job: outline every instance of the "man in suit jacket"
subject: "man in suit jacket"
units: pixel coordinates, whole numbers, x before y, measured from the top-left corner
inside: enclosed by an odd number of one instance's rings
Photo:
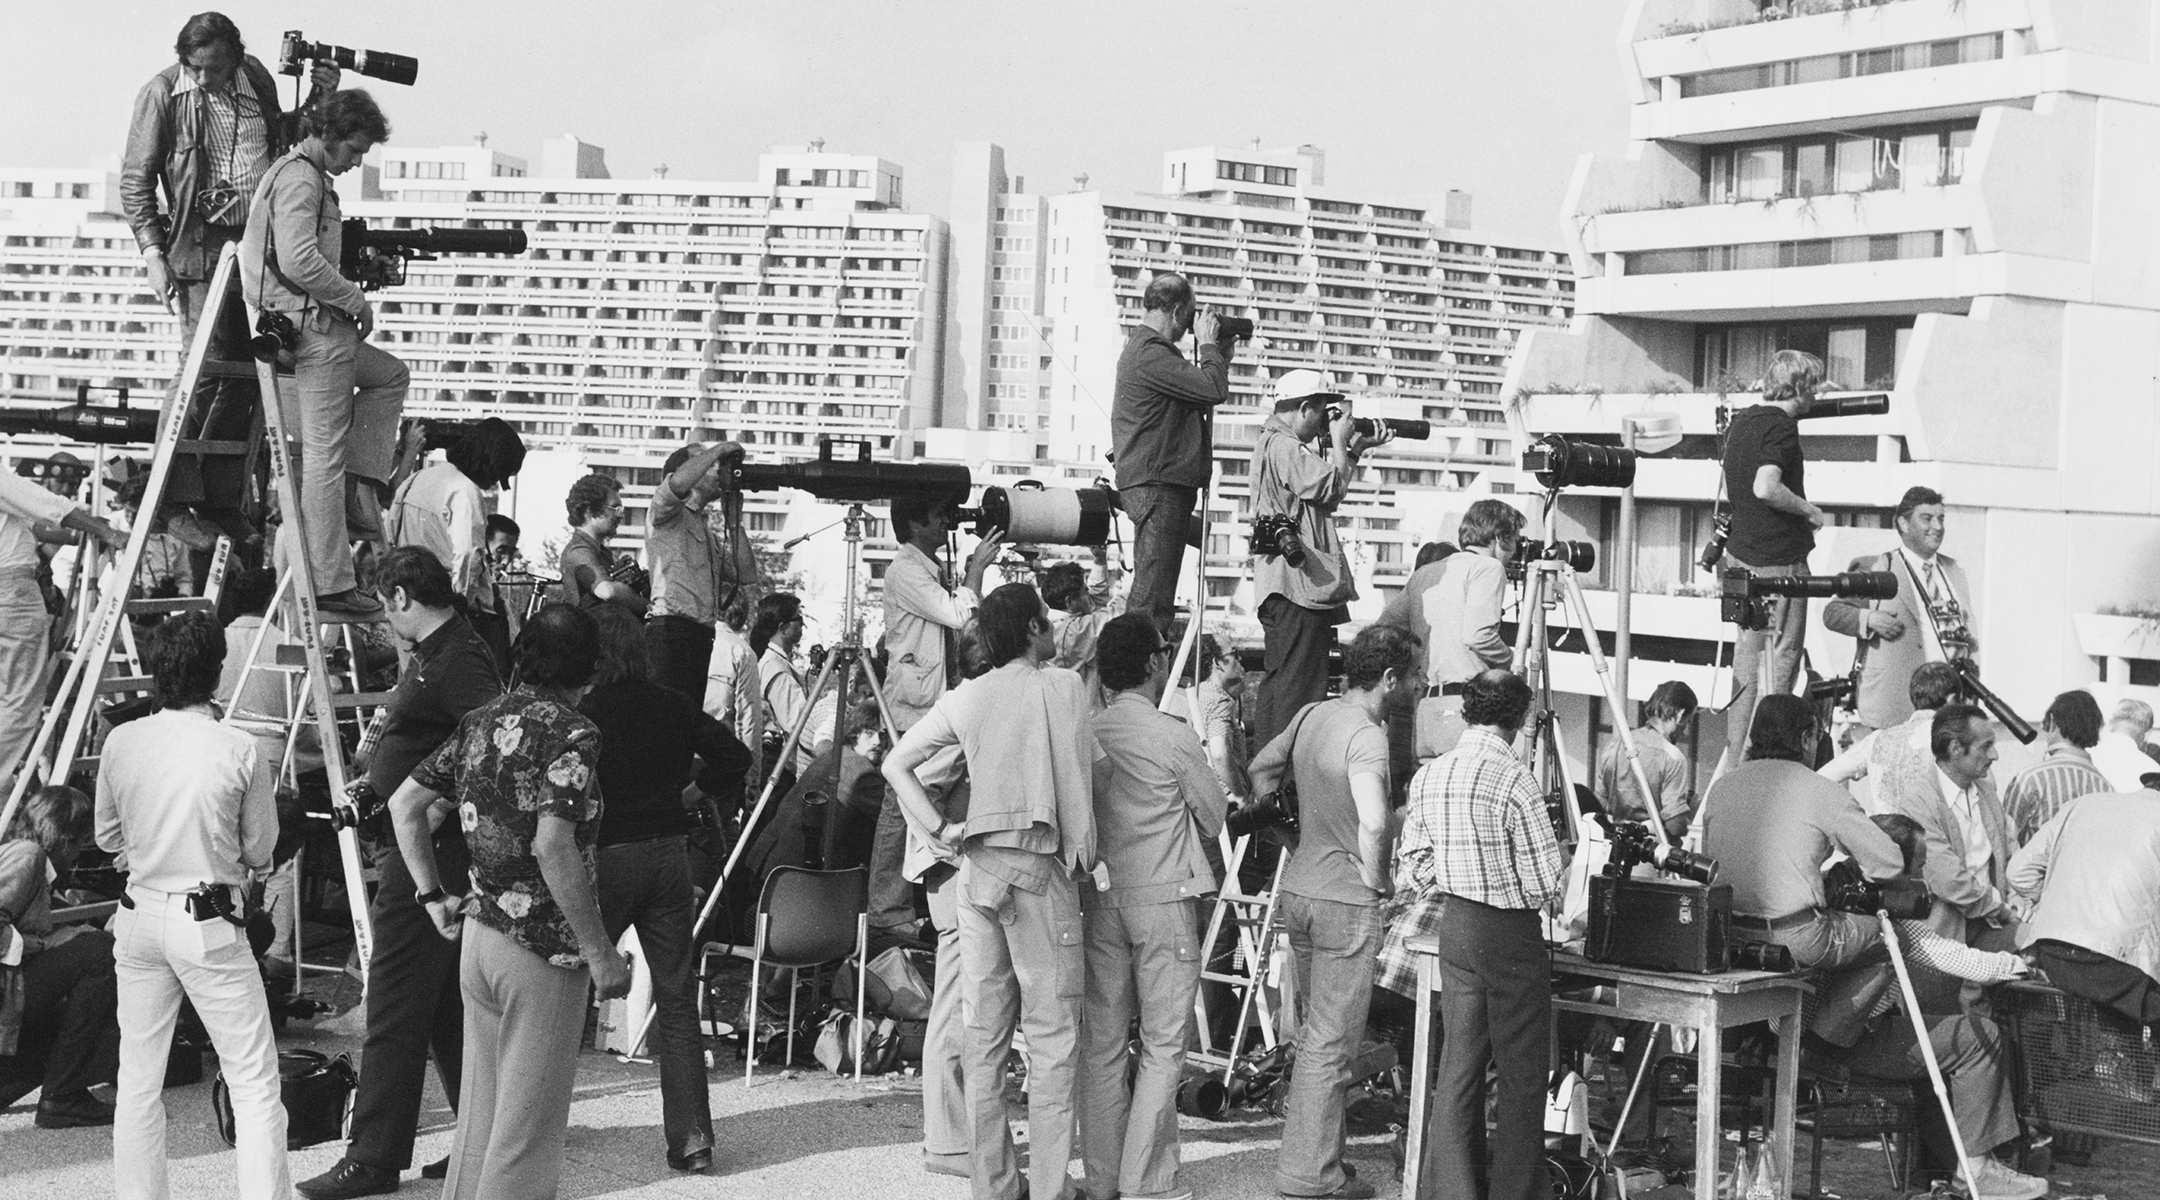
[[[1984,711],[1970,704],[1950,703],[1937,710],[1930,737],[1936,763],[1932,779],[1895,797],[1898,810],[1921,825],[1927,847],[1924,878],[1939,902],[1931,919],[1939,932],[1985,950],[2013,950],[2016,919],[2008,905],[2008,862],[2018,846],[1988,770],[1996,760],[1995,733]]]
[[[1858,638],[1863,659],[1857,702],[1856,737],[1901,723],[1913,714],[1908,692],[1911,675],[1922,662],[1940,662],[1973,655],[1971,590],[1963,569],[1950,557],[1939,553],[1945,530],[1945,509],[1942,495],[1927,487],[1908,488],[1897,506],[1895,522],[1902,545],[1888,553],[1853,559],[1848,571],[1887,571],[1898,577],[1898,595],[1886,600],[1833,599],[1826,607],[1823,620],[1829,630]]]

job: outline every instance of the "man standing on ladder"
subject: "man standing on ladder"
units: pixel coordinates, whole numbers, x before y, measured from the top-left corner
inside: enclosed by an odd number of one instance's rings
[[[375,326],[372,308],[358,285],[339,274],[343,243],[342,213],[330,179],[349,170],[390,133],[387,121],[366,91],[333,92],[318,103],[310,116],[311,133],[263,174],[241,243],[239,266],[245,298],[271,323],[277,313],[291,332],[300,443],[301,538],[317,587],[316,607],[326,612],[370,617],[382,611],[378,601],[357,587],[350,539],[384,545],[382,519],[409,374],[403,363],[366,341]]]
[[[1417,637],[1395,626],[1371,626],[1359,634],[1344,655],[1345,693],[1297,713],[1286,731],[1263,749],[1250,768],[1256,797],[1274,792],[1290,771],[1298,798],[1300,834],[1280,877],[1278,905],[1295,959],[1301,1018],[1277,1173],[1277,1186],[1286,1197],[1374,1197],[1373,1184],[1355,1177],[1343,1161],[1345,1086],[1366,1022],[1382,930],[1381,903],[1393,892],[1389,847],[1389,751],[1385,728],[1390,715],[1414,705],[1425,689],[1424,651]]]

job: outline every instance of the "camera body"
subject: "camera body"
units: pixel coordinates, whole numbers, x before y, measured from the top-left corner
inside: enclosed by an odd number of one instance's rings
[[[1247,837],[1269,828],[1278,828],[1293,836],[1299,831],[1299,805],[1295,787],[1287,781],[1275,791],[1239,806],[1226,816],[1226,827],[1234,838]]]
[[[248,353],[259,361],[272,361],[282,353],[290,353],[296,350],[299,332],[294,321],[286,313],[265,309],[259,312],[254,336],[248,342]]]
[[[1715,572],[1724,558],[1725,548],[1730,535],[1731,519],[1730,514],[1722,514],[1715,519],[1711,537],[1705,542],[1698,560],[1700,568],[1706,572]]]
[[[1519,581],[1526,575],[1529,564],[1539,561],[1548,561],[1565,564],[1570,570],[1580,573],[1594,570],[1596,562],[1596,546],[1591,542],[1559,540],[1549,543],[1527,538],[1518,538],[1514,552],[1503,564],[1508,578]]]
[[[230,885],[205,882],[185,895],[185,909],[198,923],[218,919],[223,919],[237,926],[245,927],[247,914],[242,901],[235,898],[235,888]]]
[[[1250,552],[1253,556],[1268,558],[1281,557],[1294,569],[1302,566],[1306,556],[1306,550],[1299,533],[1296,521],[1286,514],[1268,514],[1254,517],[1250,535]]]
[[[343,798],[333,799],[331,807],[331,821],[334,828],[340,830],[357,828],[382,816],[387,810],[387,801],[365,777],[349,781]]]
[[[1880,881],[1866,878],[1851,860],[1842,860],[1826,870],[1823,877],[1826,906],[1832,910],[1866,916],[1887,912],[1894,920],[1925,920],[1929,915],[1934,899],[1925,881],[1903,877]]]
[[[350,70],[365,76],[405,85],[412,85],[417,77],[418,61],[409,56],[374,50],[358,50],[324,43],[310,42],[300,30],[289,30],[284,33],[278,57],[279,73],[297,77],[305,73],[304,62],[328,60],[344,70]]]

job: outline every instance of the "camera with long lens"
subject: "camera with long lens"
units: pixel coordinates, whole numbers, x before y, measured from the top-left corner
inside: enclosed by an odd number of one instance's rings
[[[382,796],[365,777],[348,782],[344,796],[332,799],[330,818],[334,828],[340,830],[358,828],[380,818],[387,810],[387,798]]]
[[[1517,541],[1515,551],[1502,563],[1508,578],[1519,581],[1524,577],[1530,563],[1545,561],[1564,564],[1575,573],[1585,573],[1594,569],[1596,562],[1596,546],[1592,543],[1581,541],[1559,540],[1548,543],[1534,539],[1522,538]]]
[[[1254,517],[1250,535],[1250,553],[1256,557],[1268,558],[1281,557],[1293,569],[1301,567],[1306,557],[1306,551],[1298,531],[1297,522],[1286,514],[1268,514]]]
[[[304,62],[329,61],[341,68],[369,77],[403,85],[412,85],[417,77],[418,61],[414,57],[375,50],[358,50],[326,43],[310,42],[301,31],[291,30],[284,33],[280,48],[278,71],[297,78],[305,73]]]
[[[1010,544],[1099,546],[1107,543],[1114,531],[1114,513],[1118,505],[1115,491],[1105,482],[1079,489],[1048,486],[1029,479],[1008,487],[986,486],[976,506],[954,509],[954,527],[973,522],[976,537],[998,533]]]
[[[1818,597],[1869,599],[1891,599],[1898,594],[1897,576],[1889,572],[1847,572],[1825,575],[1758,575],[1744,568],[1730,568],[1722,576],[1721,619],[1745,630],[1765,629],[1769,624],[1769,601],[1775,597],[1805,598]]]
[[[1353,433],[1368,438],[1379,438],[1383,429],[1392,432],[1394,437],[1411,440],[1428,440],[1431,436],[1431,422],[1420,419],[1373,418],[1353,417],[1351,421]],[[1340,408],[1330,408],[1328,413],[1329,421],[1339,420],[1343,414]]]
[[[1299,807],[1295,788],[1287,781],[1275,791],[1238,806],[1226,816],[1225,825],[1234,838],[1243,838],[1270,828],[1280,829],[1293,836],[1299,829]]]
[[[291,353],[297,348],[298,330],[292,319],[284,313],[266,309],[259,312],[254,336],[250,338],[247,349],[250,355],[259,361],[272,361],[282,353]]]
[[[78,389],[78,404],[63,407],[0,406],[0,434],[48,434],[76,442],[117,445],[144,444],[155,441],[161,414],[157,407],[131,408],[126,406],[126,390],[121,388],[121,405],[116,407],[91,406],[87,402],[87,388]]]
[[[1217,316],[1218,338],[1248,341],[1255,335],[1255,322],[1250,318],[1226,316]]]
[[[1955,658],[1950,661],[1960,675],[1958,690],[1961,696],[1982,706],[2022,744],[2032,744],[2039,732],[2015,712],[2008,703],[1981,682],[1977,665],[1969,658]]]
[[[1925,881],[1904,877],[1878,881],[1866,878],[1852,860],[1841,860],[1824,871],[1823,882],[1826,906],[1833,910],[1865,916],[1885,912],[1895,920],[1924,920],[1929,916],[1933,900],[1932,894]]]
[[[1573,487],[1625,488],[1633,484],[1637,466],[1637,452],[1623,447],[1553,434],[1539,438],[1522,454],[1521,469],[1535,474],[1540,483],[1549,490]]]
[[[1604,869],[1606,874],[1624,878],[1638,865],[1649,864],[1664,873],[1707,886],[1716,882],[1720,866],[1716,859],[1691,852],[1670,843],[1660,845],[1649,826],[1640,822],[1617,821],[1612,824],[1610,857]]]
[[[1890,402],[1888,394],[1874,393],[1858,395],[1832,396],[1819,396],[1800,403],[1794,415],[1797,420],[1833,417],[1882,415],[1889,412]]]
[[[411,261],[432,261],[444,254],[519,254],[527,250],[527,236],[522,229],[460,229],[437,227],[410,229],[370,228],[365,218],[343,219],[340,273],[366,290],[400,286],[406,282],[406,264]]]

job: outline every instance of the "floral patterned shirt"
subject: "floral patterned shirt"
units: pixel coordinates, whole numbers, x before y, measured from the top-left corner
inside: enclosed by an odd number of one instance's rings
[[[578,968],[586,965],[575,935],[542,877],[532,844],[541,814],[551,814],[575,823],[575,838],[589,884],[597,874],[594,852],[603,807],[596,784],[601,739],[596,725],[556,697],[530,687],[520,687],[469,713],[453,736],[412,771],[411,780],[454,801],[471,855],[475,918],[559,967]]]

